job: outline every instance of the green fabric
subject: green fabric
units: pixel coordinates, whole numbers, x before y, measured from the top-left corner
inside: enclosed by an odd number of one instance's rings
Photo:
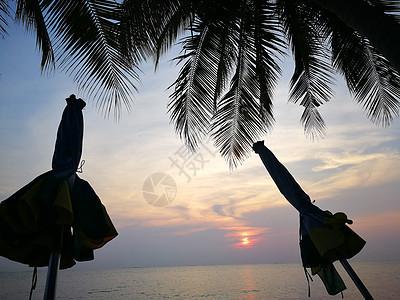
[[[107,242],[118,235],[108,215],[104,206],[88,182],[78,177],[77,177],[74,184],[74,188],[72,194],[72,202],[75,220],[74,225],[74,232],[80,232],[84,240],[85,245],[93,249],[100,248]]]
[[[335,295],[345,290],[347,288],[346,287],[341,277],[338,273],[336,269],[333,264],[329,264],[323,268],[317,273],[318,275],[321,279],[329,295]]]
[[[77,232],[74,236],[74,258],[78,261],[89,261],[94,259],[94,252],[92,248],[88,247],[85,243],[85,238],[82,233],[83,232]]]

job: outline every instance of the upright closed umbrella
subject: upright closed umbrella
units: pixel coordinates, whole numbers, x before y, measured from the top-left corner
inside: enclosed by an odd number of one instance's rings
[[[53,279],[50,275],[50,269],[54,264],[58,271],[58,262],[61,269],[72,267],[76,261],[86,261],[94,259],[93,250],[102,246],[117,235],[117,233],[105,208],[88,182],[78,177],[76,173],[79,167],[82,152],[83,132],[83,119],[82,110],[85,106],[85,102],[72,95],[66,99],[67,104],[64,110],[58,130],[52,162],[52,170],[40,175],[31,182],[0,203],[0,255],[14,261],[34,267],[49,266],[48,281]],[[49,291],[52,295],[55,291]],[[54,295],[49,296],[50,300]]]
[[[277,159],[271,151],[265,146],[263,141],[259,141],[253,144],[254,151],[258,154],[274,182],[280,191],[284,196],[300,214],[300,246],[302,262],[304,268],[310,268],[313,275],[318,274],[325,286],[329,294],[334,295],[342,291],[346,288],[340,276],[333,265],[334,261],[339,260],[343,265],[366,299],[372,299],[372,297],[359,279],[346,260],[359,253],[364,246],[366,242],[345,224],[352,224],[345,214],[341,212],[333,214],[328,211],[324,211],[313,204],[310,198],[302,189],[293,177],[288,171]]]

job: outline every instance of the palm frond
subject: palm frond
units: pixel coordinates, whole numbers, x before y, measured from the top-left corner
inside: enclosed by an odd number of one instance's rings
[[[183,140],[190,150],[194,151],[202,140],[208,133],[209,129],[213,104],[211,96],[214,83],[212,74],[216,73],[214,64],[207,55],[207,51],[202,51],[208,41],[208,27],[201,25],[195,29],[198,33],[190,37],[187,37],[184,43],[184,47],[187,52],[183,55],[176,58],[182,62],[186,60],[176,80],[171,86],[175,86],[175,90],[170,96],[170,101],[168,105],[168,110],[171,120],[174,121],[176,131]]]
[[[256,0],[253,7],[254,25],[254,48],[256,57],[255,68],[256,79],[259,85],[260,115],[267,127],[271,127],[274,121],[272,99],[278,76],[281,74],[281,70],[277,62],[283,54],[284,43],[280,31],[279,22],[274,16],[273,6],[267,2],[260,0]]]
[[[192,150],[209,130],[210,118],[212,123],[211,133],[216,145],[220,150],[221,154],[228,162],[231,168],[235,167],[250,153],[253,142],[262,135],[272,126],[274,120],[272,114],[272,95],[280,70],[275,60],[280,53],[283,42],[278,32],[278,24],[272,14],[272,8],[261,1],[245,6],[240,2],[235,2],[238,6],[232,6],[227,0],[214,5],[213,13],[208,13],[211,3],[203,3],[203,7],[199,8],[197,19],[190,28],[190,35],[183,41],[184,53],[175,59],[186,61],[179,75],[178,80],[174,82],[175,90],[171,97],[169,108],[178,133]],[[229,81],[231,86],[226,92]],[[204,36],[204,28],[208,29]]]
[[[217,68],[215,84],[213,99],[214,113],[216,112],[218,103],[219,100],[226,88],[229,82],[231,69],[233,69],[235,57],[235,47],[231,32],[231,26],[218,26],[219,31],[218,36],[214,41],[216,52],[216,60]]]
[[[67,73],[72,75],[79,88],[90,96],[96,98],[103,113],[108,116],[113,109],[116,118],[119,118],[122,103],[129,109],[132,93],[136,88],[131,80],[138,80],[133,60],[121,54],[121,48],[119,43],[118,12],[119,5],[115,2],[110,0],[79,0],[75,1],[62,1],[52,2],[46,10],[46,18],[55,40],[57,59],[61,66]]]
[[[32,31],[36,33],[36,45],[39,50],[42,54],[41,67],[42,71],[50,71],[54,70],[55,66],[55,59],[52,42],[48,31],[46,21],[43,15],[43,11],[46,4],[41,4],[42,1],[32,0],[26,1],[20,0],[17,2],[16,19],[24,24],[27,30],[28,31]]]
[[[393,118],[399,116],[400,104],[400,73],[393,69],[389,62],[382,56],[370,45],[370,58],[374,66],[371,73],[375,80],[367,82],[364,89],[357,90],[355,97],[356,101],[362,105],[367,112],[367,116],[376,124],[384,127],[388,126],[393,122]]]
[[[170,8],[175,7],[174,11],[169,13],[167,18],[166,15],[166,10],[159,12],[164,15],[163,19],[165,20],[161,25],[159,32],[157,33],[155,49],[153,56],[155,63],[155,68],[159,67],[158,66],[160,57],[170,49],[175,43],[180,34],[183,34],[187,29],[191,27],[194,21],[195,17],[195,13],[196,9],[192,5],[191,1],[184,1],[179,5],[174,5],[176,6],[169,5]]]
[[[263,124],[260,114],[260,107],[256,100],[248,89],[248,84],[243,84],[241,76],[241,67],[239,63],[237,70],[237,74],[233,77],[231,89],[227,92],[221,100],[213,124],[213,137],[216,145],[220,150],[221,155],[226,159],[231,168],[235,168],[241,162],[249,156],[251,152],[251,146],[260,136],[266,132],[266,128]]]
[[[6,34],[7,34],[8,20],[11,16],[9,10],[10,8],[6,0],[0,0],[0,35],[3,39]]]
[[[243,81],[246,67],[245,52],[245,36],[243,32],[239,36],[238,54],[236,72],[231,82],[231,88],[220,101],[213,124],[213,136],[215,140],[215,144],[220,150],[221,155],[226,158],[230,166],[236,166],[239,160],[249,152],[246,148],[248,144],[245,134],[249,132],[249,128],[244,127],[244,121],[248,118],[241,118],[248,108],[242,104],[251,99],[250,94],[245,90]]]
[[[206,1],[204,2],[199,14],[200,21],[209,23],[210,48],[205,49],[210,57],[212,57],[217,70],[215,76],[215,84],[213,87],[214,91],[212,96],[213,100],[213,114],[216,113],[218,102],[227,88],[236,64],[237,54],[236,48],[237,38],[236,25],[240,6],[239,0],[233,3],[229,1],[220,1],[216,7],[212,1]]]
[[[220,150],[221,155],[228,161],[230,167],[234,168],[247,157],[251,151],[252,143],[264,134],[272,122],[271,116],[266,118],[262,111],[265,109],[259,100],[261,92],[260,88],[268,88],[267,94],[271,89],[271,86],[259,84],[268,82],[273,84],[274,78],[259,78],[261,72],[259,68],[264,68],[262,76],[271,71],[266,65],[257,66],[257,62],[260,62],[260,55],[265,54],[263,51],[256,52],[254,45],[254,20],[252,20],[254,11],[247,8],[242,7],[242,15],[240,21],[237,25],[237,39],[236,46],[237,51],[236,68],[234,76],[232,77],[230,89],[218,102],[218,108],[213,121],[212,135],[215,141],[215,144]]]
[[[155,62],[155,69],[158,65],[160,56],[166,52],[176,41],[178,37],[186,28],[190,23],[189,21],[193,13],[193,9],[190,1],[168,0],[163,1],[153,0],[124,0],[120,8],[120,42],[122,47],[122,51],[125,56],[133,57],[136,62],[140,62],[152,56]]]
[[[279,7],[285,32],[291,45],[295,63],[295,69],[290,84],[290,101],[301,104],[305,108],[301,118],[305,133],[313,139],[325,136],[326,126],[322,117],[318,112],[318,107],[331,99],[333,91],[330,86],[332,82],[332,71],[325,54],[327,50],[324,46],[322,37],[319,33],[319,27],[318,10],[310,4],[298,5],[289,1],[279,1]]]
[[[364,38],[368,40],[390,63],[400,73],[400,57],[399,53],[400,43],[400,24],[398,15],[395,14],[399,9],[399,3],[395,1],[361,0],[354,0],[350,1],[344,0],[329,1],[321,0],[311,0],[319,5],[322,10],[331,12],[339,18],[346,26],[350,26]]]
[[[338,71],[343,74],[350,92],[353,94],[356,101],[361,104],[366,111],[369,118],[378,125],[387,126],[391,124],[394,117],[399,116],[400,102],[400,80],[399,73],[370,45],[368,41],[359,36],[354,30],[342,24],[332,14],[330,17],[332,24],[331,42],[333,57],[333,64]]]
[[[154,19],[153,12],[153,7],[149,1],[125,0],[122,3],[118,10],[119,28],[119,40],[121,48],[121,53],[126,57],[130,57],[134,62],[138,64],[151,56],[154,50],[154,44],[153,39],[154,31],[152,21]]]

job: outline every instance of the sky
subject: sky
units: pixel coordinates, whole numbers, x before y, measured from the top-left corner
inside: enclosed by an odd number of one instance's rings
[[[0,200],[4,200],[41,173],[50,170],[57,129],[67,96],[73,93],[87,101],[84,111],[85,130],[82,159],[86,161],[81,176],[90,183],[100,198],[118,231],[119,235],[102,248],[95,251],[95,260],[76,264],[75,268],[105,268],[270,263],[301,263],[299,251],[299,214],[281,195],[269,176],[258,155],[253,153],[237,168],[232,171],[211,142],[205,141],[195,155],[188,154],[176,134],[167,114],[168,95],[172,92],[166,88],[174,81],[179,70],[167,57],[161,62],[159,70],[155,74],[151,63],[144,65],[138,92],[134,95],[132,112],[124,111],[120,119],[106,118],[100,113],[95,99],[88,99],[78,90],[72,79],[59,70],[50,75],[42,75],[40,69],[40,56],[35,48],[35,39],[20,26],[12,23],[8,36],[0,41]],[[334,98],[320,109],[328,128],[326,137],[314,142],[306,137],[300,124],[301,107],[288,101],[288,84],[293,65],[289,59],[282,64],[284,72],[274,95],[276,123],[273,130],[262,139],[321,209],[333,212],[344,211],[355,223],[350,227],[367,241],[366,247],[352,260],[374,261],[379,260],[400,260],[400,119],[396,118],[390,127],[381,128],[369,121],[361,107],[354,102],[341,78],[336,78]],[[26,266],[0,257],[0,270],[7,271],[27,270]],[[164,178],[167,187],[158,185],[152,191],[152,183],[158,178]]]

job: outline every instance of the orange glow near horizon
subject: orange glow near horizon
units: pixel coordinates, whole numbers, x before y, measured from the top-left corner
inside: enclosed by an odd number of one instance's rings
[[[250,240],[249,241],[249,236],[250,236],[252,235],[247,232],[244,232],[240,234],[242,236],[240,246],[250,246],[252,244]]]
[[[240,248],[249,248],[255,246],[255,245],[259,239],[257,238],[256,237],[257,234],[250,232],[247,231],[247,232],[238,233],[237,238],[239,238],[239,242],[235,243],[235,245],[233,246]]]
[[[246,249],[254,247],[260,242],[266,238],[266,234],[270,228],[256,227],[237,227],[228,227],[222,228],[228,231],[225,235],[225,239],[226,238],[231,241],[231,247],[242,249]]]
[[[248,237],[245,237],[241,239],[241,244],[244,246],[246,246],[252,243],[248,240]]]

